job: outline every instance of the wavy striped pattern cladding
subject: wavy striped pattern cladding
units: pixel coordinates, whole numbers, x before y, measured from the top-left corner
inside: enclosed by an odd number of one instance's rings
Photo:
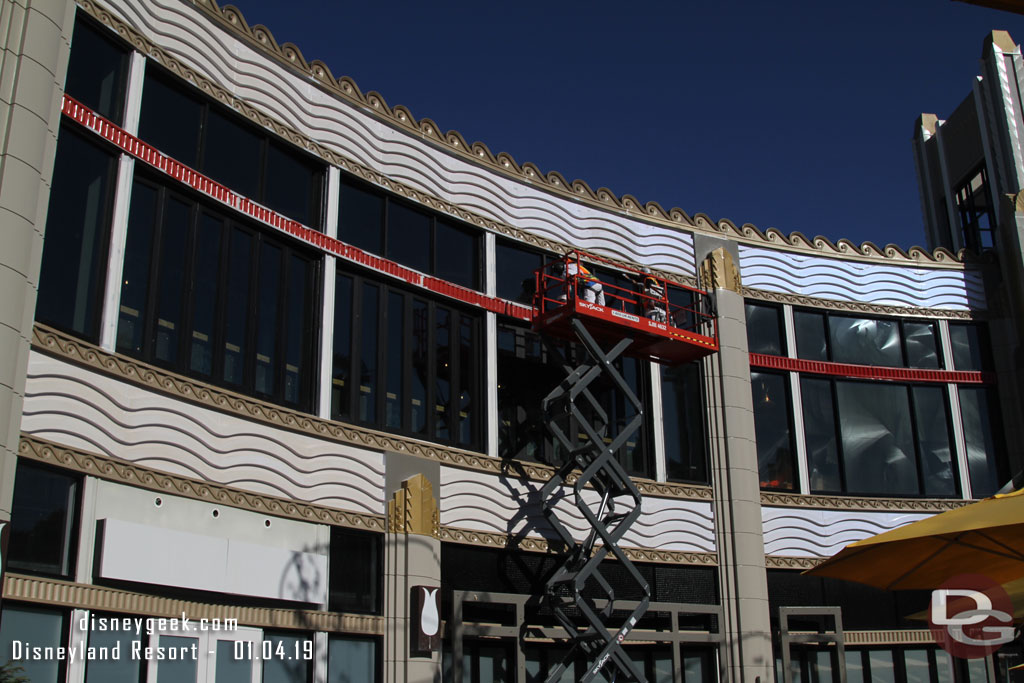
[[[742,282],[744,286],[769,291],[850,302],[958,310],[985,309],[985,293],[980,271],[973,270],[913,268],[835,259],[739,245]]]
[[[267,426],[170,398],[33,351],[30,356],[22,425],[22,431],[75,448],[125,460],[173,474],[213,482],[256,493],[283,497],[360,513],[384,514],[384,467],[382,454]]]
[[[820,510],[776,507],[762,507],[763,530],[766,555],[797,557],[831,557],[847,544],[932,516],[928,514]]]
[[[539,493],[543,483],[442,466],[440,503],[441,524],[471,530],[513,535],[525,533],[534,538],[544,537],[549,527],[540,510]],[[711,504],[706,502],[657,498],[645,496],[642,503],[643,514],[623,538],[623,546],[667,551],[694,552],[715,552],[713,515]],[[578,540],[583,540],[591,528],[571,501],[572,489],[566,489],[567,494],[556,507],[560,519]],[[599,501],[597,493],[588,491],[590,503],[597,509]]]
[[[638,221],[618,214],[591,208],[491,173],[382,123],[331,96],[214,26],[206,17],[186,3],[173,0],[148,0],[145,4],[126,0],[112,0],[106,4],[143,34],[227,90],[333,150],[385,176],[489,218],[540,236],[613,257],[623,258],[686,275],[694,275],[692,235],[681,231]]]

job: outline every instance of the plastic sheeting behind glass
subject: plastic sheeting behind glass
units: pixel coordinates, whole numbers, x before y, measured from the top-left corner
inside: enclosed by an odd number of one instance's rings
[[[829,316],[829,330],[833,362],[895,367],[903,365],[899,326],[897,321]]]
[[[836,398],[841,418],[839,422],[847,487],[849,493],[884,495],[915,495],[919,492],[918,477],[908,395],[905,386],[860,383],[856,382],[836,382]]]

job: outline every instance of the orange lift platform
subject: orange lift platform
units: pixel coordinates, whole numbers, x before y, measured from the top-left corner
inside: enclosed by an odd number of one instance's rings
[[[570,320],[580,318],[598,342],[617,342],[625,337],[634,338],[624,354],[672,366],[693,361],[715,352],[719,349],[717,319],[712,309],[710,295],[705,291],[669,282],[652,274],[624,266],[585,252],[574,250],[536,270],[533,304],[533,330],[575,342],[576,338]],[[625,280],[630,287],[600,279],[592,270],[596,264],[623,277],[611,276],[620,281]]]

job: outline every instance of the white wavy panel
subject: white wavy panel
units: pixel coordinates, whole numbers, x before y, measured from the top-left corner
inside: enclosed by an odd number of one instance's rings
[[[442,466],[440,506],[441,523],[464,529],[514,535],[525,533],[532,537],[555,537],[540,511],[539,492],[543,484],[533,481],[524,482],[515,477],[500,476]],[[645,497],[642,502],[643,514],[623,538],[622,545],[668,551],[695,552],[715,552],[712,508],[709,503]],[[565,488],[566,496],[555,506],[561,521],[578,540],[583,540],[589,531],[589,525],[573,503],[571,488]],[[596,493],[588,490],[587,500],[596,507],[599,501]]]
[[[853,302],[961,310],[985,308],[985,294],[980,272],[948,269],[931,269],[850,261],[740,245],[741,276],[744,286],[771,291]]]
[[[646,223],[567,200],[491,172],[445,152],[412,135],[383,124],[353,107],[344,104],[217,28],[199,12],[186,3],[169,0],[113,0],[106,4],[149,38],[233,93],[331,148],[387,176],[505,224],[593,251],[689,275],[694,274],[692,234]]]
[[[765,554],[772,555],[803,557],[830,557],[849,544],[930,516],[926,514],[913,514],[878,512],[814,510],[794,508],[762,507]]]
[[[226,485],[258,493],[284,497],[356,512],[382,514],[384,510],[384,467],[382,454],[283,430],[182,402],[33,351],[30,358],[22,424],[23,431],[72,447],[123,459],[162,471]]]

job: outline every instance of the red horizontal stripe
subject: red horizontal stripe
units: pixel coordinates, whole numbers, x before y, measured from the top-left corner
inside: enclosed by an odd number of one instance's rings
[[[180,182],[260,222],[286,233],[319,250],[401,280],[413,286],[424,288],[450,298],[495,312],[528,321],[532,319],[532,309],[415,272],[396,263],[365,252],[287,218],[237,193],[162,153],[94,112],[69,96],[64,94],[62,110],[65,116],[98,135],[147,165],[163,172]]]
[[[750,366],[813,374],[865,379],[927,383],[988,384],[995,384],[994,373],[971,371],[936,370],[907,368],[898,368],[815,361],[764,354],[750,353],[749,358]]]

